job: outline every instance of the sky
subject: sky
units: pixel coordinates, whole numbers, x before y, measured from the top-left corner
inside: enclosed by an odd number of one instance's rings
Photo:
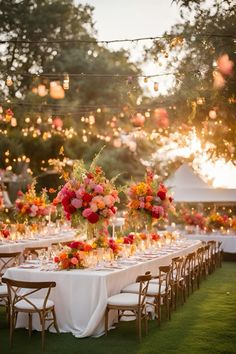
[[[93,18],[95,23],[95,27],[97,31],[97,38],[100,40],[127,39],[146,37],[151,37],[160,36],[173,25],[181,21],[179,7],[172,3],[172,0],[76,0],[76,3],[88,4],[94,6],[94,14]],[[143,45],[152,45],[150,41],[144,41],[138,45],[129,43],[117,44],[109,44],[108,48],[115,50],[121,47],[131,50],[131,59],[134,61],[142,61],[142,53]],[[158,79],[159,89],[156,93],[153,88],[155,79],[150,80],[144,87],[146,94],[153,96],[166,93],[172,84],[172,77],[163,77]],[[160,69],[151,61],[141,66],[144,74],[149,75],[161,73]],[[162,72],[166,70],[164,67],[161,68]]]
[[[94,13],[95,25],[98,31],[98,38],[101,39],[109,40],[117,38],[130,38],[141,37],[158,36],[163,34],[165,30],[167,30],[174,24],[180,20],[179,11],[179,7],[174,4],[171,5],[172,0],[79,0],[78,3],[87,3],[95,7]]]

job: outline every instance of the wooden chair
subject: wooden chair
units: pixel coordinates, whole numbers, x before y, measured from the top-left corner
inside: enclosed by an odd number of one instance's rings
[[[24,260],[26,260],[30,255],[33,258],[38,258],[38,251],[42,251],[43,250],[47,251],[48,249],[48,247],[46,246],[43,246],[39,247],[29,247],[24,249],[23,254]]]
[[[171,317],[171,276],[172,266],[170,265],[168,266],[160,266],[158,275],[154,277],[153,278],[150,282],[148,291],[147,295],[150,299],[150,297],[154,297],[154,303],[153,303],[159,326],[161,325],[162,311],[162,306],[164,306],[166,311],[166,316],[170,321]],[[152,303],[147,301],[147,304],[152,305]]]
[[[206,244],[204,247],[203,265],[203,276],[205,280],[207,278],[205,277],[209,274],[210,268],[211,257],[210,252],[210,245]]]
[[[207,243],[210,247],[210,256],[209,269],[209,273],[211,273],[215,271],[216,267],[216,250],[217,246],[216,245],[216,241],[212,240],[211,240]]]
[[[7,269],[14,266],[18,265],[20,261],[20,258],[21,252],[14,252],[12,253],[0,253],[0,300],[2,301],[6,308],[7,318],[8,318],[8,322],[10,321],[10,317],[9,299],[7,287],[6,285],[2,284],[2,277]]]
[[[197,286],[198,290],[200,286],[200,281],[201,281],[204,274],[204,260],[205,248],[203,247],[201,247],[197,249],[195,256],[195,264],[194,273],[194,277],[196,281]]]
[[[160,266],[159,271],[157,276],[153,277],[149,284],[147,292],[147,304],[153,307],[158,320],[158,324],[161,325],[161,309],[163,304],[166,310],[166,314],[169,320],[171,317],[170,305],[171,303],[171,266]],[[133,283],[122,289],[122,292],[129,293],[138,293],[137,283]],[[153,302],[149,301],[154,298]]]
[[[216,247],[216,266],[222,267],[223,253],[223,249],[221,248],[222,242],[218,241],[220,242],[217,242]]]
[[[147,321],[148,317],[146,309],[146,296],[148,288],[149,282],[151,279],[151,274],[150,273],[138,276],[136,280],[137,285],[139,290],[137,294],[135,293],[122,293],[112,296],[108,298],[107,305],[105,313],[105,330],[106,336],[108,331],[108,315],[110,310],[118,310],[118,322],[122,316],[127,316],[125,317],[134,316],[136,317],[137,328],[140,341],[141,340],[142,334],[142,320],[145,319],[145,328],[147,334]],[[126,313],[128,310],[132,314]]]
[[[182,306],[186,300],[186,286],[185,279],[182,273],[183,266],[184,262],[184,257],[176,257],[172,259],[171,280],[171,296],[172,306],[175,310],[177,307],[177,301],[179,298],[180,293],[181,295],[181,300]]]
[[[29,282],[21,281],[5,278],[1,279],[7,286],[11,312],[10,317],[10,346],[12,346],[13,333],[15,329],[17,320],[18,313],[20,312],[28,314],[29,328],[29,334],[31,337],[32,329],[32,314],[38,314],[40,322],[42,329],[42,349],[44,349],[45,335],[45,321],[52,321],[47,328],[48,329],[53,325],[58,333],[59,333],[53,301],[49,300],[49,296],[52,288],[56,286],[56,282]],[[34,294],[42,290],[45,290],[46,294],[44,298],[32,297],[33,293]],[[49,317],[50,314],[53,317]]]
[[[183,275],[185,280],[187,291],[188,297],[190,294],[190,287],[193,294],[194,287],[195,273],[194,275],[195,263],[195,252],[192,252],[185,257],[185,260],[183,266]]]

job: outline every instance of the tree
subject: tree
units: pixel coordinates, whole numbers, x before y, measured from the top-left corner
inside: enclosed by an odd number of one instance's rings
[[[7,42],[1,45],[0,68],[0,82],[3,89],[0,94],[3,108],[2,120],[0,124],[3,138],[0,142],[0,148],[3,153],[0,158],[0,165],[6,168],[15,159],[12,169],[16,171],[19,156],[27,156],[30,160],[29,165],[34,174],[38,175],[44,172],[48,165],[48,159],[58,157],[61,146],[64,146],[65,154],[70,158],[83,158],[90,159],[92,156],[86,152],[89,148],[92,151],[105,143],[109,144],[117,134],[117,127],[108,129],[109,123],[112,117],[128,107],[128,112],[124,114],[129,117],[132,108],[141,92],[138,82],[134,77],[140,72],[137,66],[130,62],[128,53],[123,50],[114,52],[96,42],[92,16],[93,8],[87,5],[76,4],[71,0],[27,0],[23,1],[7,0],[1,3],[0,16],[0,25],[1,39]],[[60,86],[61,93],[65,92],[65,97],[59,100],[46,93],[50,91],[50,86],[52,81]],[[69,90],[62,91],[61,86],[69,76]],[[129,164],[121,159],[120,171],[126,171]],[[124,76],[115,78],[109,77],[116,74]],[[6,109],[12,110],[7,117]],[[103,77],[97,76],[104,73]],[[7,158],[4,152],[8,153]],[[87,76],[82,74],[92,74]],[[107,171],[109,166],[107,161]]]
[[[236,18],[236,9],[234,1],[220,1],[216,0],[211,8],[207,7],[206,1],[176,0],[181,6],[181,15],[184,22],[173,26],[170,32],[165,33],[163,40],[159,40],[147,53],[148,58],[166,57],[168,70],[177,72],[174,89],[169,94],[169,99],[178,102],[177,109],[173,115],[175,123],[173,129],[183,123],[196,126],[198,134],[204,142],[210,142],[215,145],[214,154],[218,156],[223,156],[228,160],[236,161],[235,139],[236,123],[235,94],[236,70],[235,34]],[[231,66],[230,72],[226,73],[221,66],[225,59],[226,65]]]

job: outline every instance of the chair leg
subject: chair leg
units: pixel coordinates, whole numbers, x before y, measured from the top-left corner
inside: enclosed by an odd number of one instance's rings
[[[57,334],[60,334],[59,328],[57,322],[55,311],[54,307],[52,310],[53,320],[54,327],[56,330]]]
[[[10,347],[12,347],[13,330],[14,322],[14,317],[15,315],[13,311],[10,315],[10,338],[9,336]]]
[[[148,324],[147,313],[146,306],[145,309],[145,332],[147,336],[148,330]]]
[[[10,315],[11,317],[10,310],[10,304],[9,297],[7,297],[6,302],[6,314],[8,326],[10,327]]]
[[[159,327],[161,324],[161,302],[159,298],[157,301],[157,309],[158,323]]]
[[[167,319],[170,320],[171,320],[171,307],[170,303],[169,294],[167,294],[166,297],[166,311]]]
[[[141,311],[140,309],[139,309],[136,315],[137,317],[137,323],[138,331],[139,339],[141,342],[142,336],[142,330],[141,325],[142,327],[141,318],[141,314],[142,316]]]
[[[108,316],[109,310],[110,309],[106,308],[105,315],[105,333],[107,336],[108,332]]]
[[[42,310],[40,313],[39,311],[39,316],[42,330],[41,334],[42,344],[42,350],[44,350],[45,336],[45,314]]]
[[[177,282],[175,285],[175,289],[174,304],[174,308],[176,311],[177,307],[177,301],[179,297],[179,286]]]
[[[31,338],[32,332],[32,315],[30,312],[28,315],[29,322],[28,320],[29,324],[29,335]]]

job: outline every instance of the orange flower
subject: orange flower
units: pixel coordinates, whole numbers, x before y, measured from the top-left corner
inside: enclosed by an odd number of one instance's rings
[[[146,204],[145,202],[145,209],[150,210],[152,210],[152,206],[151,203],[147,202]]]
[[[49,188],[49,193],[55,193],[57,190],[53,188]]]
[[[147,239],[147,235],[143,233],[140,233],[140,237],[142,240],[146,240]]]
[[[152,196],[146,196],[145,200],[146,198],[146,202],[150,202],[154,199],[153,198]]]
[[[69,267],[70,261],[67,259],[66,259],[62,261],[62,267],[63,269],[67,269]]]
[[[139,201],[137,200],[132,200],[129,205],[130,207],[134,209],[138,209],[140,205]]]
[[[67,253],[64,252],[59,255],[61,261],[63,261],[67,259],[68,257]]]

